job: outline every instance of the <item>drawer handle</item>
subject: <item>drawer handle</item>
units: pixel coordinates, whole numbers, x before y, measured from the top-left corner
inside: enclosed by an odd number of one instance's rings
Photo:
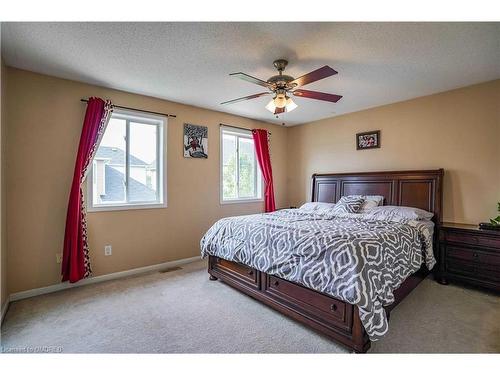
[[[251,270],[246,273],[251,276],[252,274],[253,276],[253,270]]]
[[[478,253],[473,253],[473,257],[477,258],[478,257]]]
[[[337,305],[336,304],[332,304],[330,308],[331,308],[331,311],[336,311],[337,309]]]
[[[273,285],[277,287],[279,285],[279,281],[275,280],[273,284],[275,284]]]

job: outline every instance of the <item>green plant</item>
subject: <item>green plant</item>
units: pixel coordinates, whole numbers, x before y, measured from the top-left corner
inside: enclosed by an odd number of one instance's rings
[[[496,226],[500,226],[500,215],[495,218],[490,219],[490,223]],[[498,206],[497,209],[500,214],[500,202],[498,202]]]

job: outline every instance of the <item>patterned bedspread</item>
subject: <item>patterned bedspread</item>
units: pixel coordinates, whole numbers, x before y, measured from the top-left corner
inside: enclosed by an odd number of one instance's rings
[[[224,218],[215,223],[201,239],[201,256],[214,255],[230,261],[242,263],[266,273],[294,282],[358,306],[361,320],[371,340],[376,341],[388,331],[388,323],[383,306],[391,304],[394,300],[393,291],[399,287],[408,276],[415,272],[425,263],[430,270],[435,264],[432,247],[432,237],[433,227],[431,222],[412,221],[407,219],[394,219],[390,221],[376,221],[362,214],[322,215],[296,209],[268,213]]]

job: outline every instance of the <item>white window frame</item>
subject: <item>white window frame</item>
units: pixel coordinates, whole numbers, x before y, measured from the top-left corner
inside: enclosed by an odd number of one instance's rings
[[[254,151],[256,171],[256,191],[261,193],[259,197],[241,198],[234,198],[224,199],[223,192],[224,194],[223,187],[223,137],[224,133],[228,133],[237,137],[236,145],[237,159],[237,170],[239,170],[239,143],[238,138],[242,138],[253,139],[251,130],[245,130],[229,126],[220,126],[220,182],[219,186],[220,190],[220,204],[224,205],[227,204],[243,203],[262,202],[264,201],[264,185],[261,170],[256,156]],[[237,174],[237,184],[239,183],[238,172]],[[237,187],[237,192],[239,192],[239,187]]]
[[[109,204],[101,204],[95,205],[93,201],[93,176],[92,163],[90,163],[89,170],[87,174],[87,199],[88,205],[87,212],[111,211],[115,211],[139,209],[167,208],[167,162],[166,158],[167,152],[167,117],[140,111],[118,109],[114,109],[111,117],[126,119],[126,136],[125,140],[126,144],[125,154],[126,160],[125,166],[126,184],[127,186],[130,176],[129,165],[130,135],[130,122],[135,121],[155,125],[158,127],[157,140],[157,159],[158,165],[157,182],[158,200],[155,202],[137,202]],[[126,194],[128,200],[128,188]]]

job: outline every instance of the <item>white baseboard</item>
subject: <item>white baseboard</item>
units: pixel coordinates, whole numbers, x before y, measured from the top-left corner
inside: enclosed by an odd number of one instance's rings
[[[11,294],[9,300],[11,302],[36,296],[50,293],[66,289],[102,282],[154,271],[158,271],[166,268],[178,266],[196,261],[201,259],[199,255],[195,257],[188,258],[147,266],[133,269],[104,275],[87,278],[74,283],[65,282],[44,287],[24,291]],[[4,312],[2,308],[2,319]]]
[[[7,311],[9,306],[10,300],[10,296],[7,296],[5,303],[1,306],[1,312],[0,325],[2,324]]]

